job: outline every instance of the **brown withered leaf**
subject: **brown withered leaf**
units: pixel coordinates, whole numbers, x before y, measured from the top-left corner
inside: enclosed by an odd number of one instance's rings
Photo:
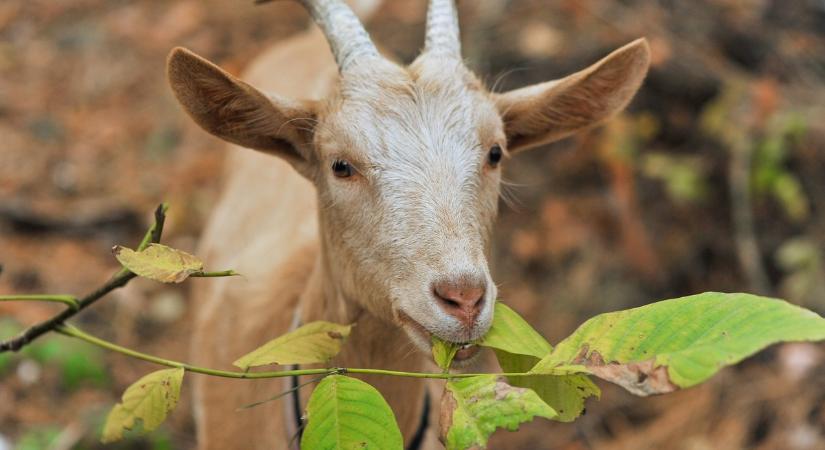
[[[588,348],[585,346],[574,360],[573,364],[586,366],[590,374],[619,385],[635,395],[645,396],[672,392],[679,389],[669,378],[666,366],[656,366],[655,360],[651,359],[643,361],[620,364],[615,362],[606,362],[598,351],[593,351],[588,354]]]

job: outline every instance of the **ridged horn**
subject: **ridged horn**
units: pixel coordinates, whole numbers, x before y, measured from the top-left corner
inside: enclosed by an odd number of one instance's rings
[[[430,54],[436,54],[442,56],[449,56],[461,59],[461,51],[458,18],[455,0],[430,0],[427,15],[425,46],[424,52]]]
[[[340,71],[343,72],[364,60],[379,58],[379,53],[359,19],[349,6],[341,0],[298,0],[310,14],[315,22],[324,33],[331,49]],[[271,0],[256,0],[256,3],[265,3]]]

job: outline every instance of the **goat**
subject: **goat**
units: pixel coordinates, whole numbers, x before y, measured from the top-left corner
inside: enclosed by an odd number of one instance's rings
[[[630,43],[584,70],[564,78],[502,93],[490,92],[462,62],[455,0],[431,0],[427,14],[425,46],[419,57],[405,67],[381,55],[352,9],[340,0],[300,0],[318,26],[263,52],[245,72],[244,82],[184,48],[173,49],[168,60],[168,78],[177,99],[193,120],[208,132],[234,145],[226,164],[226,185],[204,233],[200,253],[211,266],[232,267],[245,275],[248,281],[219,280],[194,292],[197,315],[192,346],[193,362],[214,367],[224,365],[290,329],[294,318],[303,323],[319,320],[356,325],[343,351],[333,362],[336,366],[418,371],[429,368],[431,335],[463,345],[483,336],[491,324],[496,290],[487,262],[500,191],[502,167],[508,157],[600,123],[625,107],[639,87],[649,67],[649,48],[644,38]],[[196,377],[194,390],[196,423],[200,449],[286,448],[293,432],[282,408],[276,401],[239,413],[236,406],[266,398],[283,389],[281,383]],[[363,377],[382,393],[394,411],[408,446],[422,423],[426,385],[421,380]],[[469,366],[478,360],[478,347],[466,345],[455,358],[460,366]],[[427,432],[424,447],[438,447],[434,433]],[[371,2],[350,2],[363,13]],[[301,404],[306,404],[309,392],[301,392]]]

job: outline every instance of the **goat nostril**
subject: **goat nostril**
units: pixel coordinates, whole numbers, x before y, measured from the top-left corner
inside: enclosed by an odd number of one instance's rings
[[[440,282],[433,285],[433,293],[442,309],[448,314],[464,322],[472,323],[478,315],[482,309],[485,290],[484,282],[470,282],[461,280],[461,282],[447,281]]]
[[[448,306],[452,308],[459,308],[459,310],[461,306],[459,302],[446,298],[441,298],[442,301]]]

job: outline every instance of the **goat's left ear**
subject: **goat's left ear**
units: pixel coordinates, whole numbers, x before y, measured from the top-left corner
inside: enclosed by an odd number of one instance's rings
[[[508,143],[508,149],[513,152],[558,140],[588,127],[598,124],[623,109],[633,97],[640,86],[648,70],[650,59],[650,51],[646,39],[639,39],[615,51],[600,61],[584,70],[559,80],[550,81],[494,95],[494,99],[504,122]]]

